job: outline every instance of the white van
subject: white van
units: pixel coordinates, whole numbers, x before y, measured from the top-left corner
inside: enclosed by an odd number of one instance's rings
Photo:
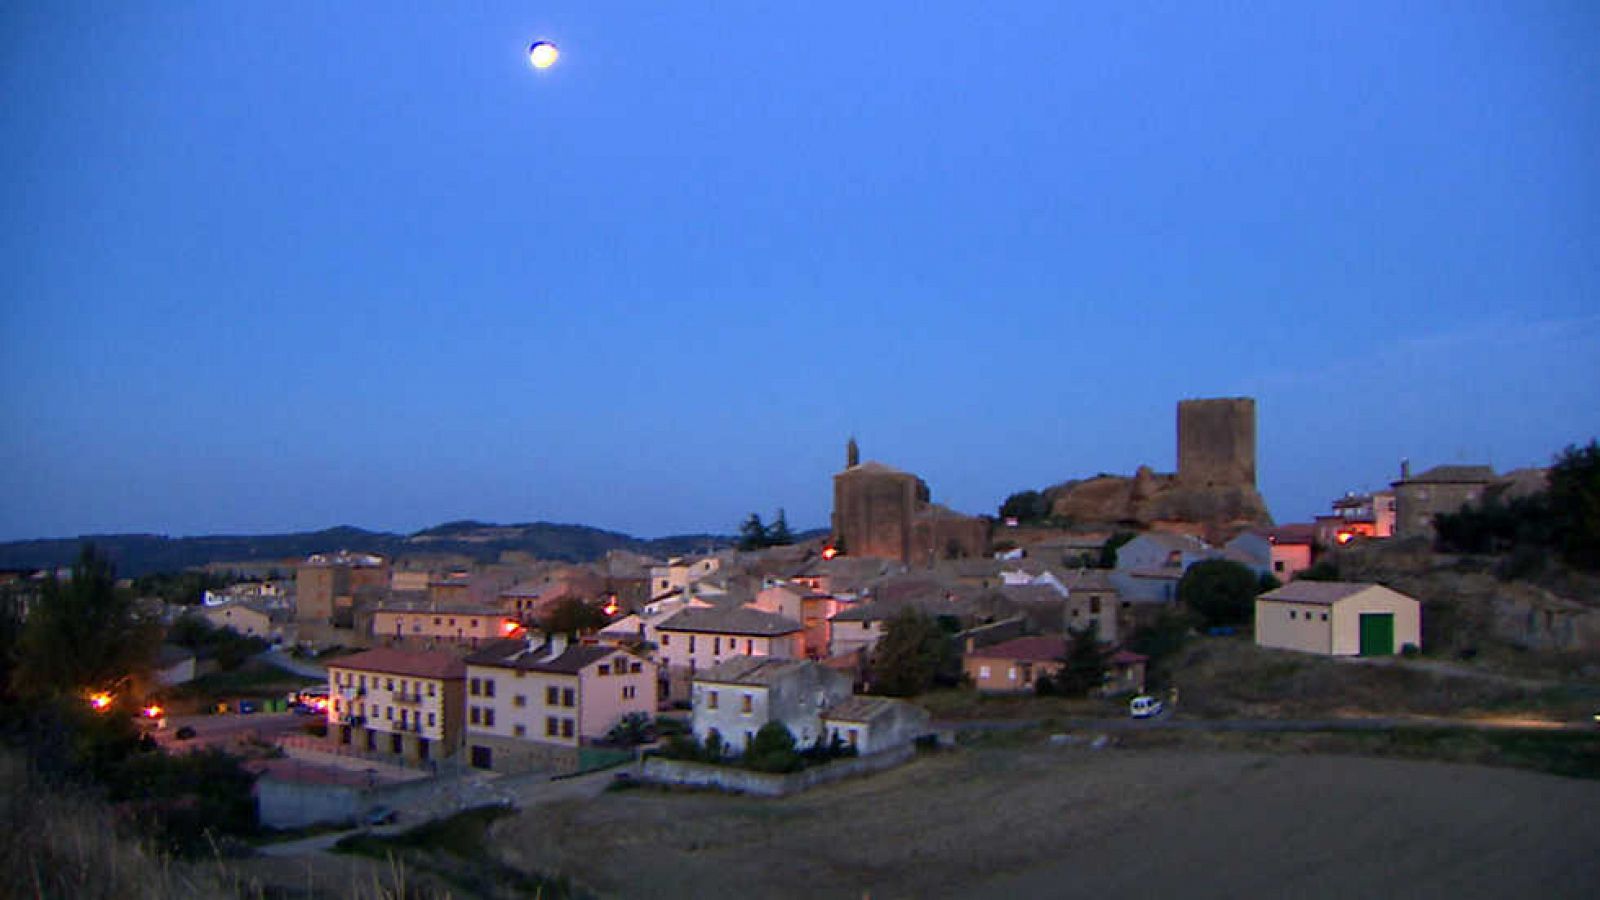
[[[1132,717],[1138,719],[1153,718],[1160,715],[1164,709],[1164,704],[1160,699],[1147,695],[1140,695],[1133,698],[1130,702],[1130,713]]]

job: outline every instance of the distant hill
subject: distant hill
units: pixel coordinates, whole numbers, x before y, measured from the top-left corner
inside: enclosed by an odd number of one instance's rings
[[[687,554],[732,546],[732,537],[706,534],[672,536],[648,540],[588,526],[542,522],[504,525],[462,520],[435,526],[409,535],[370,531],[349,525],[319,531],[269,535],[171,537],[149,534],[84,535],[77,538],[26,540],[0,543],[0,568],[21,569],[71,565],[83,542],[91,542],[115,563],[119,575],[133,577],[163,571],[175,571],[216,562],[234,562],[288,560],[318,552],[344,550],[398,557],[421,554],[460,555],[482,562],[496,561],[505,552],[520,552],[539,559],[585,562],[603,557],[609,550],[618,549],[659,557]]]

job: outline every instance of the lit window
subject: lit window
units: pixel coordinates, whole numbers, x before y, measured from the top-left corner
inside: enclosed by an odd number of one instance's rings
[[[991,673],[990,666],[984,665],[979,667],[979,677],[986,679],[990,677]]]
[[[753,709],[753,699],[751,694],[745,694],[742,696],[741,711],[744,714],[750,714]]]

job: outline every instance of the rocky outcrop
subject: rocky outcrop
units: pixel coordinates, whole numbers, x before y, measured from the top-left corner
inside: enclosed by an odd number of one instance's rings
[[[1102,475],[1090,479],[1067,482],[1044,491],[1053,515],[1082,524],[1125,524],[1147,527],[1159,522],[1187,523],[1222,532],[1272,524],[1272,519],[1258,491],[1251,485],[1199,485],[1183,482],[1176,475],[1155,473],[1147,466],[1141,466],[1133,477]]]

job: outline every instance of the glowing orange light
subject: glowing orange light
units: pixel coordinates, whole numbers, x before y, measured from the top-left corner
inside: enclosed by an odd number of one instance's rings
[[[143,710],[143,714],[146,718],[155,719],[160,718],[164,711],[159,705],[152,705],[147,707]]]
[[[838,556],[839,552],[835,547],[830,546],[823,549],[822,554],[823,559],[830,560]]]
[[[502,635],[509,636],[513,635],[522,630],[521,626],[515,622],[510,620],[506,620],[502,622],[501,631]]]
[[[615,616],[620,609],[615,599],[607,602],[603,608],[603,612],[608,616]]]
[[[313,701],[313,707],[319,711],[326,711],[329,705],[329,700],[326,698],[318,698]]]
[[[92,695],[89,699],[90,705],[98,712],[104,712],[108,710],[112,703],[112,698],[110,694],[102,692]]]
[[[1354,535],[1348,532],[1339,532],[1336,539],[1339,544],[1347,544],[1353,539]]]

